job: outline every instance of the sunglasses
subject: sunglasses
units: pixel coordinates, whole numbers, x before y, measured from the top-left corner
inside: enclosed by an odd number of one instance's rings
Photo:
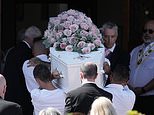
[[[149,34],[153,34],[154,30],[150,29],[145,29],[144,28],[143,33],[147,33],[148,31]]]

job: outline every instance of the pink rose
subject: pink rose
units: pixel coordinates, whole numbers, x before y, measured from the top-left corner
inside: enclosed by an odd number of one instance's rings
[[[80,41],[77,45],[77,47],[81,48],[85,47],[86,43],[84,41]]]
[[[81,30],[80,33],[81,36],[88,36],[88,32],[84,30]]]
[[[73,33],[78,30],[79,26],[76,24],[73,24],[72,26],[71,24],[69,28]]]
[[[85,17],[85,14],[81,13],[78,15],[78,19],[82,21],[82,23]]]
[[[66,13],[70,15],[74,15],[76,12],[77,11],[71,9],[66,12]]]
[[[67,45],[65,48],[66,51],[72,52],[73,50],[73,46],[71,45]]]
[[[91,29],[91,31],[94,35],[94,32],[96,34],[100,33],[99,29],[94,25],[93,25]]]
[[[63,24],[64,28],[69,28],[70,26],[71,24],[72,26],[72,22],[68,21],[65,21]]]
[[[68,37],[71,36],[72,32],[71,30],[67,29],[65,29],[63,33],[64,33],[64,35]]]
[[[94,50],[95,49],[95,45],[96,44],[90,43],[89,42],[87,46],[91,48],[91,50]]]
[[[83,21],[80,25],[81,28],[85,30],[88,30],[89,26],[85,23]]]
[[[92,25],[92,22],[91,17],[90,19],[88,16],[87,21],[89,24],[90,25]]]
[[[61,49],[65,49],[67,45],[66,43],[61,43],[60,46]]]
[[[73,22],[74,18],[73,16],[68,16],[67,19],[68,21]]]
[[[101,46],[101,40],[100,39],[96,39],[95,41],[94,39],[94,44],[97,46]]]
[[[62,32],[58,32],[57,34],[56,32],[56,38],[60,39],[58,38],[62,37],[63,33]]]
[[[99,34],[97,35],[98,39],[102,39],[102,34]]]
[[[83,54],[86,54],[91,52],[91,51],[90,47],[85,47],[81,50]]]
[[[80,25],[81,21],[78,19],[76,19],[72,22],[75,24]]]
[[[73,45],[74,44],[78,41],[76,39],[78,38],[75,37],[69,37],[68,39],[69,43]]]

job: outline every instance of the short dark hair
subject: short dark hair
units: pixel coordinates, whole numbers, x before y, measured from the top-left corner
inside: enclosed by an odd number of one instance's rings
[[[127,66],[121,64],[117,64],[119,65],[116,65],[115,69],[113,71],[113,80],[116,81],[120,81],[118,82],[125,81],[129,80],[129,70]]]
[[[50,82],[52,79],[51,73],[47,66],[43,64],[40,64],[36,65],[33,71],[34,77],[35,78],[37,78],[44,82]]]
[[[81,65],[80,70],[84,75],[85,78],[90,78],[98,76],[97,75],[97,65],[93,63],[87,62],[89,63],[85,63]]]

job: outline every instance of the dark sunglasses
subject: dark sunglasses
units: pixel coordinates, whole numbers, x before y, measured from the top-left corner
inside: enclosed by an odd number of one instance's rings
[[[145,29],[144,28],[143,33],[147,33],[148,31],[149,34],[153,34],[154,30],[150,29]]]

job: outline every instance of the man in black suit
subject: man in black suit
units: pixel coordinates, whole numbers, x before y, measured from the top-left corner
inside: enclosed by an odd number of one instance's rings
[[[6,100],[15,102],[21,105],[21,106],[23,110],[23,114],[26,115],[32,115],[33,113],[33,107],[31,101],[30,95],[28,91],[27,90],[24,77],[22,70],[23,63],[27,60],[31,58],[32,58],[32,54],[33,40],[36,38],[41,36],[41,32],[36,26],[32,26],[28,28],[27,28],[24,35],[24,39],[15,46],[9,51],[7,55],[5,64],[3,74],[6,78],[7,83],[8,87],[6,94]]]
[[[109,98],[111,101],[112,99],[112,94],[109,93],[100,88],[95,84],[95,80],[97,76],[97,65],[91,62],[87,62],[81,66],[80,73],[80,77],[82,85],[82,86],[78,88],[67,93],[65,103],[65,113],[74,113],[79,112],[87,115],[91,107],[92,102],[98,97],[103,96]]]
[[[100,29],[101,32],[104,40],[105,52],[105,58],[107,58],[110,62],[111,65],[110,66],[111,71],[113,71],[117,64],[120,64],[128,67],[129,69],[129,61],[130,57],[129,53],[125,51],[119,46],[117,42],[118,34],[118,26],[115,24],[111,22],[106,22]],[[111,73],[110,72],[110,70],[106,70],[108,71],[105,70],[107,74]],[[107,83],[105,84],[109,84],[110,83],[109,79],[107,79]],[[106,62],[105,64],[107,64]]]
[[[17,103],[6,101],[4,99],[5,94],[6,90],[6,81],[3,75],[1,73],[0,76],[0,115],[22,115],[22,110],[20,106],[20,105],[17,104]]]

